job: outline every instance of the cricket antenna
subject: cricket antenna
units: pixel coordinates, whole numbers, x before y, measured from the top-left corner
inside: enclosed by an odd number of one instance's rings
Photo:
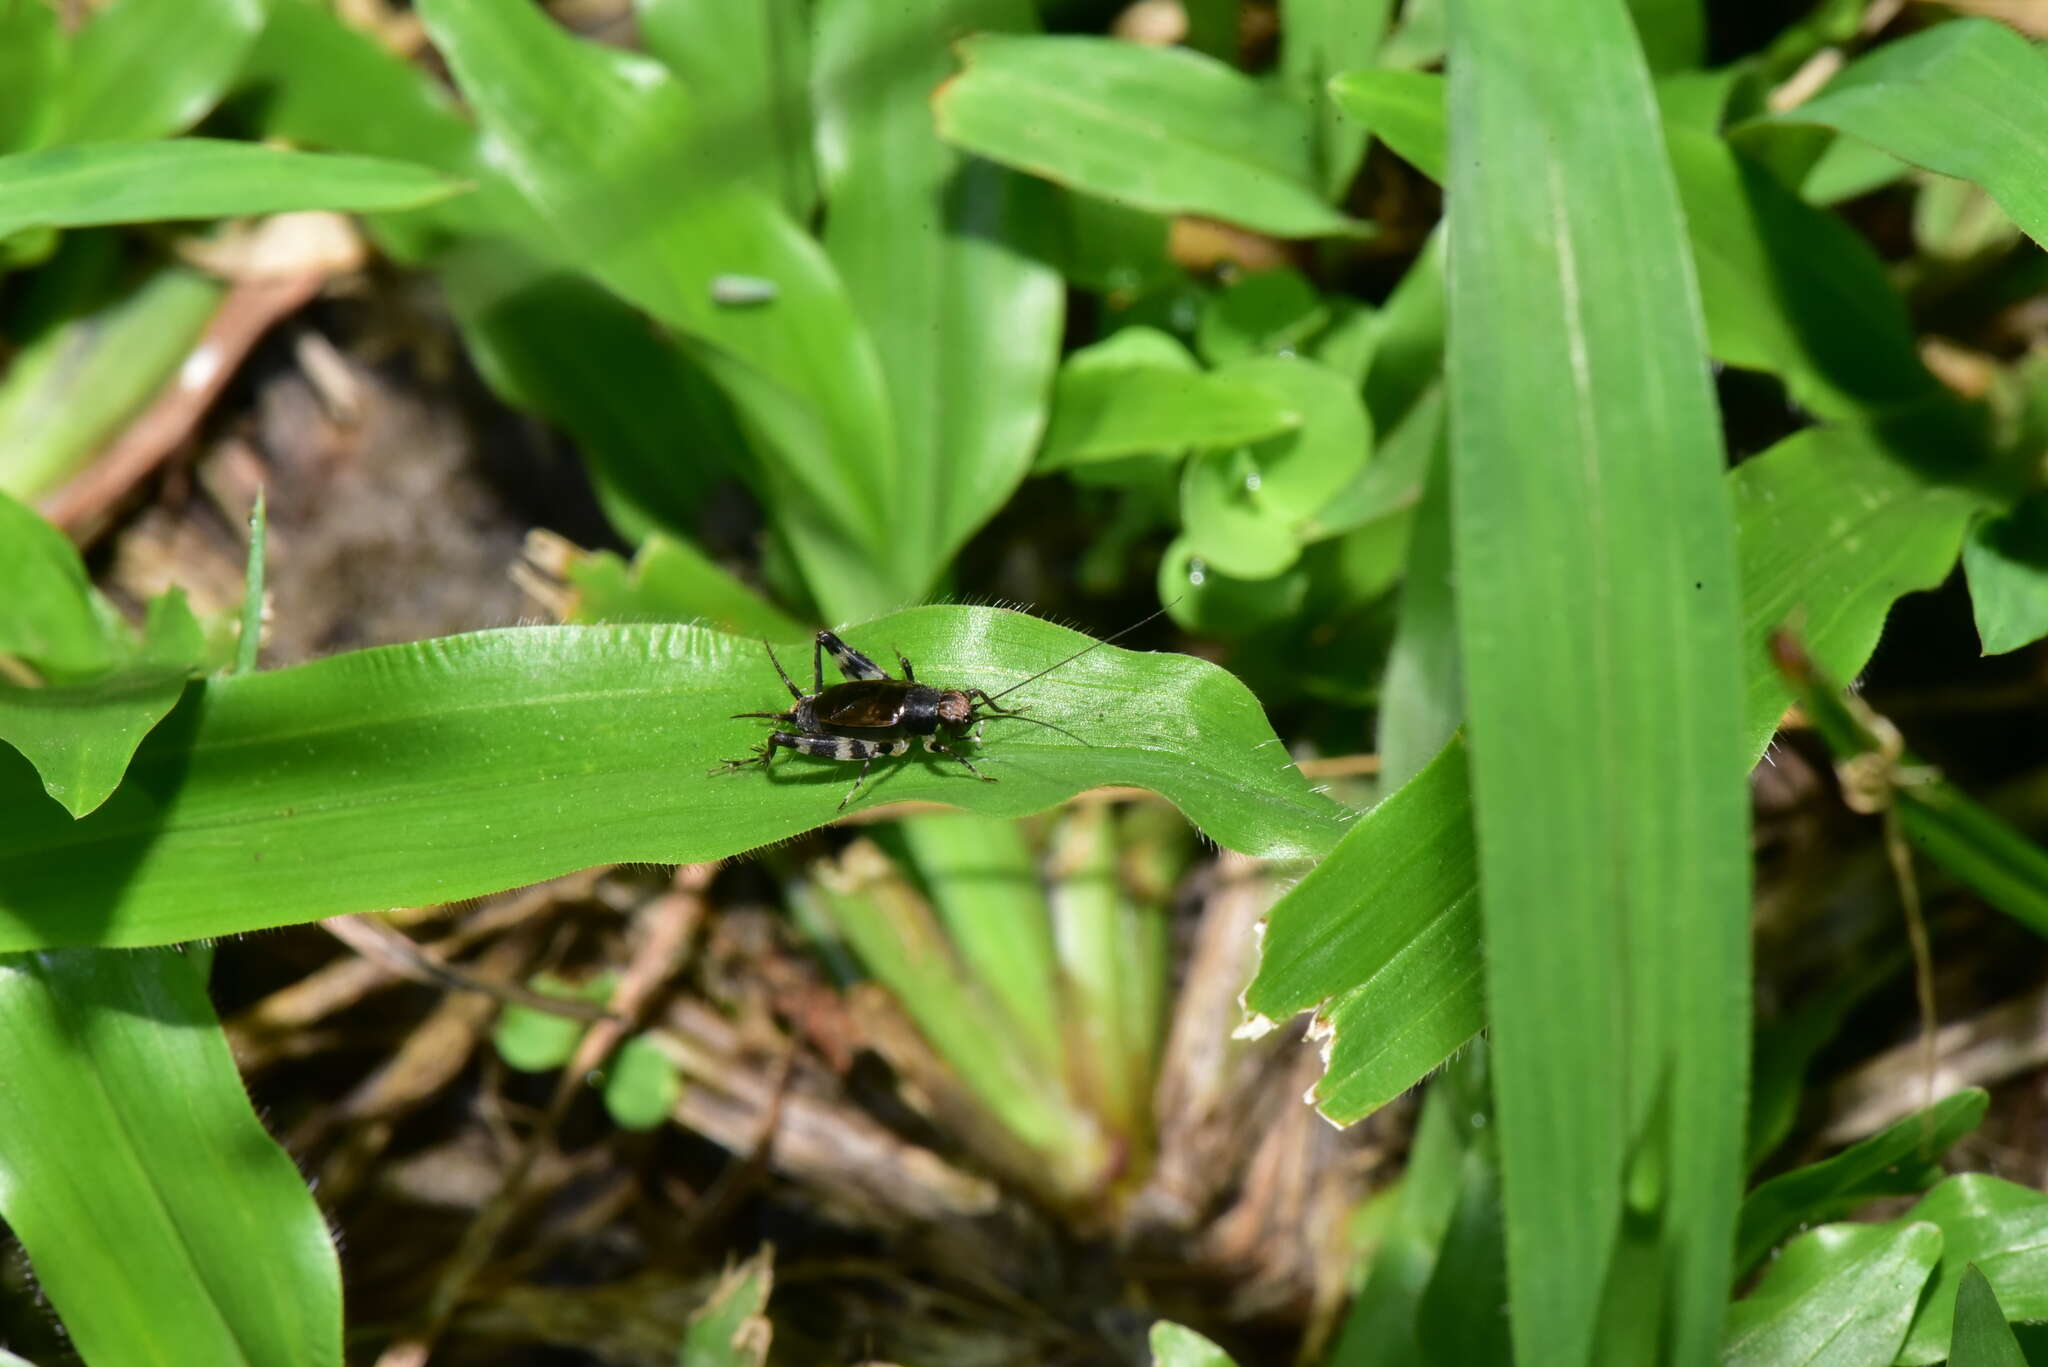
[[[985,699],[989,702],[993,702],[1046,675],[1069,664],[1094,650],[1124,637],[1163,615],[1180,601],[1178,597],[1151,614],[1107,637],[1094,642],[1064,659]]]

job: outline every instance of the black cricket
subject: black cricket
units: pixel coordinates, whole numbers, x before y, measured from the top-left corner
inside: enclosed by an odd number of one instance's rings
[[[772,731],[762,745],[746,758],[725,761],[712,773],[737,771],[758,763],[765,770],[778,747],[834,761],[861,761],[861,771],[838,807],[842,811],[858,791],[875,759],[908,754],[913,739],[922,738],[925,751],[956,759],[978,780],[995,783],[955,747],[964,739],[980,742],[985,710],[997,716],[1023,718],[1024,709],[999,706],[1001,698],[1146,624],[1164,612],[1165,608],[993,695],[979,688],[941,688],[915,680],[912,662],[898,652],[902,679],[891,678],[874,661],[826,629],[814,637],[814,690],[806,695],[782,667],[771,646],[763,642],[773,666],[796,703],[788,711],[736,713],[733,719],[762,718],[789,724],[793,729]],[[822,661],[828,651],[847,682],[825,686]]]

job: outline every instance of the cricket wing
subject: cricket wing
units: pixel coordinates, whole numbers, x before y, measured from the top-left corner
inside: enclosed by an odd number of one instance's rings
[[[914,684],[892,679],[877,679],[833,685],[814,697],[811,702],[813,716],[820,725],[835,730],[866,731],[889,731],[899,728],[904,703]]]

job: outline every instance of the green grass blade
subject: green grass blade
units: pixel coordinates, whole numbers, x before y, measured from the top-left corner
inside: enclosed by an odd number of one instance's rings
[[[1065,813],[1053,835],[1048,855],[1051,878],[1048,899],[1066,1009],[1064,1024],[1072,1041],[1074,1070],[1084,1096],[1126,1144],[1140,1145],[1147,1130],[1151,1080],[1142,1045],[1125,1037],[1129,994],[1137,990],[1125,952],[1124,923],[1129,911],[1117,875],[1117,845],[1111,811],[1096,803]]]
[[[1931,1222],[1902,1221],[1886,1225],[1829,1225],[1793,1240],[1753,1293],[1731,1308],[1721,1360],[1724,1367],[1888,1367],[1905,1338],[1915,1302],[1943,1253],[1943,1231]]]
[[[416,207],[445,198],[463,187],[425,167],[383,159],[290,151],[247,143],[194,138],[135,143],[103,143],[52,148],[0,158],[0,238],[31,227],[70,227],[257,214],[316,209],[355,212]]]
[[[2026,1360],[1987,1278],[1972,1264],[1966,1270],[1957,1291],[1954,1325],[1948,1357],[1949,1367],[2027,1367]]]
[[[871,842],[854,844],[814,881],[793,890],[856,954],[867,972],[886,988],[957,1077],[1030,1155],[1020,1161],[1019,1171],[1043,1196],[1064,1201],[1097,1187],[1112,1151],[1089,1114],[1074,1104],[1059,1073],[1040,1071],[1026,1040],[1004,1028],[1003,1008],[959,961],[929,906]]]
[[[1988,19],[1968,18],[1936,25],[1910,37],[1883,44],[1842,71],[1815,98],[1770,120],[1777,125],[1819,125],[1832,128],[1929,170],[1980,184],[2037,243],[2048,243],[2048,120],[2048,54],[2012,29]]]
[[[896,486],[890,491],[892,535],[909,541],[930,582],[969,535],[1000,507],[1024,477],[1046,420],[1046,391],[1059,356],[1065,297],[1059,274],[1020,248],[1051,206],[1054,192],[1024,175],[966,156],[937,138],[929,95],[954,70],[950,42],[966,31],[1031,29],[1037,24],[1029,0],[919,0],[880,6],[865,0],[827,0],[817,10],[816,51],[821,168],[828,204],[823,242],[879,352],[901,447]]]
[[[1313,158],[1316,143],[1310,112],[1217,60],[1183,49],[1154,48],[1099,38],[984,35],[960,44],[965,69],[934,96],[940,134],[963,149],[1078,190],[1160,213],[1198,213],[1280,236],[1305,237],[1357,232],[1359,225],[1324,203]]]
[[[1825,1161],[1783,1173],[1760,1185],[1742,1204],[1735,1262],[1739,1273],[1753,1267],[1783,1237],[1798,1227],[1841,1216],[1858,1204],[1882,1196],[1915,1193],[1941,1178],[1940,1155],[1981,1123],[1988,1104],[1988,1094],[1973,1088],[1946,1098],[1924,1112],[1917,1112]]]
[[[896,827],[911,863],[965,968],[1008,1013],[1008,1024],[1031,1054],[1037,1068],[1048,1075],[1065,1076],[1064,1014],[1045,897],[1039,882],[1037,860],[1016,823],[965,813],[938,813],[905,820]]]
[[[124,953],[87,950],[0,958],[0,1032],[8,1065],[0,1071],[0,1212],[27,1249],[40,1282],[84,1358],[94,1364],[341,1364],[340,1271],[324,1221],[290,1158],[267,1135],[252,1110],[205,992],[207,954],[195,952]]]
[[[123,263],[114,233],[69,235],[54,259],[37,271],[19,295],[19,311],[9,318],[20,344],[0,385],[0,492],[29,500],[54,489],[79,470],[173,377],[222,301],[224,284],[183,266],[164,266],[123,291],[114,289]]]
[[[337,656],[294,668],[203,682],[144,745],[119,791],[81,823],[38,795],[26,764],[0,753],[0,805],[15,817],[0,827],[0,951],[63,944],[158,944],[366,909],[476,895],[607,861],[683,862],[726,857],[832,821],[854,778],[854,766],[782,753],[772,772],[707,773],[720,760],[744,754],[768,726],[728,715],[788,705],[760,643],[695,627],[514,628]],[[1252,693],[1220,668],[1186,656],[1101,648],[1005,699],[1068,731],[997,717],[971,752],[995,782],[978,783],[956,763],[922,754],[877,764],[854,807],[910,799],[941,801],[992,816],[1026,815],[1095,785],[1135,784],[1162,792],[1219,844],[1268,857],[1322,856],[1337,842],[1343,815],[1287,763]],[[1088,645],[1088,637],[1037,619],[997,609],[927,606],[845,630],[847,640],[883,659],[898,646],[930,681],[1002,689]],[[809,681],[809,650],[784,641],[782,661]]]
[[[73,41],[70,65],[62,81],[63,110],[58,137],[67,143],[157,138],[189,128],[210,110],[233,79],[264,21],[263,0],[118,0],[98,11]]]
[[[265,492],[259,487],[248,525],[249,543],[245,571],[245,580],[233,672],[239,674],[251,673],[256,668],[261,641],[265,585],[266,560],[265,555],[267,522]]]
[[[1488,988],[1516,1350],[1525,1362],[1586,1362],[1625,1326],[1646,1336],[1670,1364],[1704,1363],[1717,1345],[1739,1187],[1747,1023],[1749,849],[1740,717],[1735,539],[1698,301],[1647,70],[1619,2],[1475,0],[1451,8],[1450,107],[1450,416],[1455,554],[1488,960]],[[1616,1273],[1639,1275],[1657,1294],[1613,1307],[1627,1320],[1602,1319],[1602,1286]],[[1614,1266],[1624,1228],[1647,1237]]]

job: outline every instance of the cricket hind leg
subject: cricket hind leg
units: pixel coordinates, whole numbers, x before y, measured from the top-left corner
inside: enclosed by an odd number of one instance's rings
[[[994,782],[999,781],[992,776],[982,774],[964,754],[943,744],[935,737],[927,737],[922,744],[927,752],[952,758],[961,763],[975,778],[985,782]]]
[[[848,681],[882,680],[889,677],[872,659],[849,646],[828,629],[817,632],[814,645],[814,673],[817,679],[818,691],[823,692],[822,669],[822,655],[829,652],[836,665]]]

